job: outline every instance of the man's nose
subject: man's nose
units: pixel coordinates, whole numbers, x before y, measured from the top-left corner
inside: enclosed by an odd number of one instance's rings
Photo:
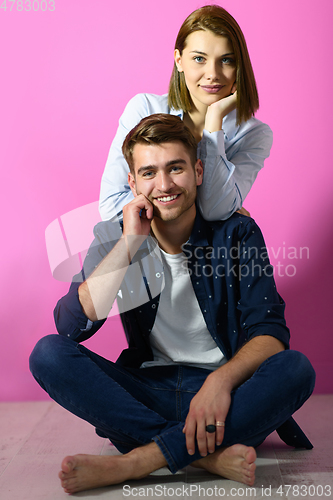
[[[160,172],[158,176],[157,175],[156,185],[157,189],[162,192],[168,192],[175,185],[171,175],[168,173],[164,172]]]

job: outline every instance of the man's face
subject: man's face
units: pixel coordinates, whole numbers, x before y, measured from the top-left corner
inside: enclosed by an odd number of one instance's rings
[[[133,151],[133,159],[135,175],[129,174],[129,184],[135,196],[141,194],[145,195],[152,204],[154,209],[154,217],[158,217],[164,221],[171,221],[176,219],[193,207],[196,199],[197,186],[202,183],[202,165],[200,159],[196,163],[195,168],[193,168],[189,155],[184,145],[180,142],[172,142],[159,145],[152,145],[136,144]]]

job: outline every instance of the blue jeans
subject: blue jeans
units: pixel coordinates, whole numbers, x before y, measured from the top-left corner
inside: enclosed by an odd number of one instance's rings
[[[108,438],[120,452],[126,453],[135,448],[155,440],[173,473],[201,457],[198,448],[191,457],[187,452],[184,435],[182,431],[191,400],[201,387],[210,371],[181,365],[143,368],[126,368],[105,359],[72,340],[59,335],[49,335],[38,342],[30,357],[30,369],[36,380],[47,393],[64,408],[92,424],[100,435]],[[225,422],[225,433],[222,447],[240,443],[250,446],[257,446],[272,432],[284,423],[310,396],[314,387],[315,375],[311,364],[304,355],[296,351],[289,350],[281,352],[267,359],[248,380],[232,392],[231,406]]]

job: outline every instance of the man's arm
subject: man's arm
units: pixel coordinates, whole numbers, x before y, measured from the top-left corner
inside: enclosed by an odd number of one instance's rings
[[[247,340],[241,349],[224,365],[214,372],[210,374],[197,395],[192,400],[185,427],[187,446],[188,450],[194,451],[195,435],[198,442],[199,450],[203,454],[214,451],[215,443],[219,445],[223,441],[224,427],[217,427],[217,434],[210,434],[205,431],[206,425],[225,421],[231,403],[231,392],[249,378],[261,364],[269,357],[284,349],[289,347],[289,331],[285,324],[284,313],[284,303],[277,292],[264,240],[259,228],[252,219],[240,218],[241,222],[234,227],[234,233],[229,233],[235,248],[239,242],[240,252],[236,264],[239,268],[239,275],[234,283],[232,281],[233,274],[228,275],[229,283],[233,285],[232,290],[239,290],[237,297],[231,296],[231,300],[237,301],[235,312],[235,318],[240,313],[239,321]],[[221,242],[217,239],[215,245]],[[235,262],[231,260],[231,267]]]
[[[125,237],[122,236],[110,253],[106,256],[87,280],[80,285],[78,290],[79,300],[86,317],[93,322],[103,319],[107,317],[112,307],[114,301],[130,262],[129,263],[126,241]]]
[[[103,260],[85,282],[81,284],[78,290],[79,298],[82,308],[87,318],[93,321],[101,320],[107,317],[110,311],[118,291],[131,261],[137,251],[150,232],[150,228],[153,211],[151,204],[144,195],[139,195],[127,205],[123,208],[123,235],[113,249]]]
[[[207,450],[210,454],[215,451],[215,444],[219,445],[222,443],[224,432],[224,427],[216,427],[216,434],[211,434],[207,433],[205,427],[216,422],[225,422],[229,410],[231,399],[231,392],[252,376],[258,367],[269,357],[285,349],[284,344],[279,340],[268,335],[262,335],[252,339],[243,346],[235,355],[232,359],[209,375],[202,387],[191,402],[189,412],[185,422],[186,444],[189,454],[194,454],[195,448],[195,439],[197,439],[198,448],[202,456],[207,456]]]

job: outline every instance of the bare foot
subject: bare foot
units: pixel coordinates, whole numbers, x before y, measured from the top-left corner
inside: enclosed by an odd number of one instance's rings
[[[116,456],[82,455],[69,456],[64,459],[61,465],[62,469],[59,473],[59,477],[63,488],[66,493],[75,493],[80,491],[118,484],[130,479],[140,479],[146,476],[152,472],[166,465],[166,462],[161,452],[155,442],[150,444],[136,449],[124,455]]]
[[[221,476],[225,478],[240,482],[250,486],[254,485],[255,477],[255,467],[256,453],[254,448],[239,444],[237,444],[230,447],[218,450],[212,454],[190,464],[198,468],[203,468],[210,472]]]
[[[106,456],[84,455],[81,454],[73,456],[69,456],[64,459],[61,465],[62,469],[59,473],[59,477],[63,488],[66,493],[74,493],[79,491],[111,485],[123,481],[122,477],[124,473],[121,461],[123,457],[115,456]]]

